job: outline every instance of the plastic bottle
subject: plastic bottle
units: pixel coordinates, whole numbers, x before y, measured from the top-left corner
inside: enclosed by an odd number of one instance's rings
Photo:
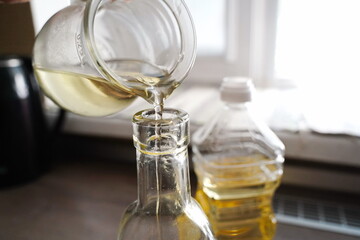
[[[265,240],[272,239],[275,233],[276,221],[272,208],[272,200],[275,190],[279,186],[283,172],[284,152],[284,145],[265,123],[264,121],[255,115],[252,109],[252,101],[254,90],[254,86],[251,79],[236,77],[223,79],[221,87],[221,98],[223,105],[217,115],[194,133],[192,148],[194,153],[193,161],[198,181],[198,186],[196,194],[197,199],[207,215],[212,226],[214,233],[218,240],[228,239]]]

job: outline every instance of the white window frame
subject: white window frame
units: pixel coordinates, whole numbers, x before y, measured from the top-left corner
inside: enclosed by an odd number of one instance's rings
[[[219,83],[224,76],[229,75],[237,75],[248,76],[249,72],[249,60],[250,46],[249,31],[251,14],[250,13],[251,0],[226,0],[225,12],[226,17],[225,21],[226,25],[225,34],[226,32],[225,41],[225,51],[223,54],[216,56],[197,56],[195,64],[190,74],[190,80],[203,83]],[[243,36],[249,36],[246,38]]]
[[[277,5],[279,0],[226,0],[225,14],[226,18],[226,42],[225,51],[222,55],[216,56],[198,56],[190,76],[193,81],[202,83],[219,84],[223,77],[237,75],[251,77],[254,81],[256,86],[261,88],[273,86],[278,87],[283,85],[275,81],[273,76],[276,33]]]
[[[256,87],[260,89],[275,88],[280,90],[290,88],[295,86],[289,79],[275,79],[275,54],[278,8],[279,0],[226,0],[226,14],[227,18],[226,39],[226,49],[223,55],[207,57],[208,56],[198,56],[197,60],[191,73],[189,78],[194,82],[205,84],[215,84],[219,86],[222,78],[231,75],[247,76],[253,79]],[[360,140],[356,137],[340,135],[319,135],[307,130],[301,130],[295,133],[280,130],[276,132],[282,139],[288,147],[287,153],[294,158],[312,161],[318,161],[331,164],[341,164],[351,166],[360,166],[359,157],[359,152]]]

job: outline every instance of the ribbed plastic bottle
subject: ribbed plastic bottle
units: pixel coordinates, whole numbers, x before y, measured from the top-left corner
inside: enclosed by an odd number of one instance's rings
[[[283,172],[284,152],[284,145],[274,133],[261,118],[257,117],[253,110],[252,101],[255,89],[251,78],[230,77],[223,80],[220,91],[223,104],[221,109],[213,118],[194,133],[192,146],[194,167],[198,180],[196,198],[206,213],[212,226],[215,235],[218,240],[232,239],[261,240],[269,240],[274,237],[276,226],[276,220],[272,207],[273,195],[280,183]]]

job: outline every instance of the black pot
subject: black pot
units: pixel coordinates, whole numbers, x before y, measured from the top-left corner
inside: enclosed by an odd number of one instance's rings
[[[0,187],[21,183],[31,180],[39,176],[47,169],[49,165],[47,157],[48,143],[48,132],[42,105],[40,90],[34,76],[32,67],[31,58],[15,56],[0,56],[0,154]]]

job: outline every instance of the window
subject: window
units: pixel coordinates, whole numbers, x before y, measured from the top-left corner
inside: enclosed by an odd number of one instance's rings
[[[223,54],[225,50],[225,13],[226,1],[222,0],[210,0],[206,1],[206,11],[204,11],[204,2],[197,0],[188,0],[187,3],[189,8],[191,12],[196,13],[192,15],[194,22],[196,26],[198,47],[198,55],[203,56],[214,56]]]
[[[303,102],[304,118],[311,129],[325,133],[341,133],[360,136],[360,116],[357,104],[360,100],[358,92],[360,88],[360,30],[359,26],[360,18],[360,2],[356,0],[279,0],[279,5],[274,73],[274,79],[290,82],[301,90],[305,101]]]
[[[260,100],[266,117],[273,129],[293,133],[291,146],[288,151],[292,156],[301,158],[330,159],[336,163],[340,161],[358,165],[357,151],[360,133],[360,113],[358,109],[360,82],[360,14],[360,1],[356,0],[224,0],[210,1],[186,0],[196,22],[210,22],[213,14],[223,26],[215,31],[223,35],[225,46],[219,51],[206,50],[203,40],[207,38],[202,31],[198,31],[200,49],[197,60],[190,76],[191,80],[205,83],[212,82],[218,85],[223,77],[230,75],[240,75],[252,77],[257,87],[265,92]],[[314,142],[303,136],[313,131],[325,134],[323,135],[310,135]],[[215,4],[224,4],[222,8],[218,7],[218,13],[214,14]],[[328,150],[332,148],[337,149],[334,154]],[[205,51],[218,54],[204,54]],[[203,24],[196,28],[206,28]],[[208,43],[207,48],[214,47]],[[203,18],[208,20],[197,20]]]
[[[356,0],[285,0],[279,0],[279,7],[275,71],[275,78],[280,79],[286,79],[294,81],[297,86],[309,86],[318,88],[327,84],[327,88],[340,88],[339,84],[356,86],[360,79],[360,30],[359,26],[360,20],[360,1]]]
[[[298,92],[289,98],[290,94],[286,95],[287,107],[280,110],[298,122],[303,118],[310,129],[323,133],[342,133],[360,136],[360,115],[356,109],[355,103],[360,101],[358,92],[360,88],[360,29],[357,25],[360,21],[360,2],[356,0],[215,0],[205,2],[196,0],[187,0],[198,30],[199,48],[198,59],[193,70],[191,77],[202,82],[213,82],[219,84],[222,78],[228,75],[237,75],[248,76],[254,79],[256,86],[260,88],[297,88]],[[289,123],[295,125],[299,123]]]
[[[249,72],[250,36],[251,0],[211,0],[207,1],[191,0],[185,0],[192,14],[197,32],[198,42],[198,54],[194,69],[191,73],[190,78],[194,81],[209,83],[219,83],[222,78],[229,75],[242,75],[247,76]]]

